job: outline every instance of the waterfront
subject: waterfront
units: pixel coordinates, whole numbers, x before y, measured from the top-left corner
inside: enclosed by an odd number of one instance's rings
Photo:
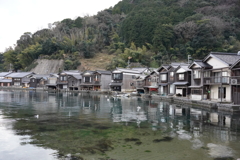
[[[116,99],[115,100],[106,95],[74,93],[50,93],[43,91],[38,92],[19,90],[14,91],[10,90],[2,90],[0,93],[0,131],[1,135],[0,142],[0,159],[62,159],[83,159],[96,160],[100,159],[105,160],[109,159],[124,160],[143,160],[148,159],[157,160],[161,159],[182,160],[194,160],[235,159],[240,158],[240,126],[239,115],[219,112],[212,110],[207,111],[205,110],[172,104],[155,100],[143,99],[137,97]]]

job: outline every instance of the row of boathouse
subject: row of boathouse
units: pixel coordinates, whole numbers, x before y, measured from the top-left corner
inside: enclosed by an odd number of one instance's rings
[[[11,87],[19,88],[42,89],[62,91],[80,91],[82,90],[107,92],[111,91],[118,92],[132,92],[140,94],[153,94],[161,96],[183,97],[184,98],[194,100],[206,100],[218,102],[224,102],[234,104],[240,104],[240,52],[234,53],[211,52],[202,60],[194,60],[191,64],[183,63],[174,63],[163,65],[156,69],[150,68],[117,68],[112,71],[102,71],[98,70],[94,71],[86,71],[82,72],[75,70],[67,71],[63,71],[59,73],[45,74],[46,75],[29,72],[4,72],[0,73],[0,85],[2,88]]]

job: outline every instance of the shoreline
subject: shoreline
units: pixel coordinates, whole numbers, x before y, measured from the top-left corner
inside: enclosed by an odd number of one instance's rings
[[[162,96],[155,94],[151,95],[147,94],[144,94],[140,96],[131,96],[134,97],[148,98],[154,100],[162,100],[176,104],[180,106],[184,105],[188,105],[190,107],[194,107],[201,108],[205,109],[216,110],[219,112],[225,112],[236,113],[240,113],[240,105],[235,105],[230,103],[218,102],[216,100],[216,102],[208,100],[195,100],[189,99],[185,97],[164,96]],[[36,91],[40,91],[55,92],[55,93],[60,92],[65,92],[80,93],[99,94],[105,94],[112,95],[112,91],[96,91],[76,90],[50,90],[43,88],[31,88],[11,87],[2,87],[1,85],[0,89],[6,90],[10,89],[11,90],[25,90],[32,91],[30,90]]]

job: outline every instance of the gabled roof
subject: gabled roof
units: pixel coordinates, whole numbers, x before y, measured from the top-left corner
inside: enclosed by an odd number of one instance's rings
[[[142,73],[147,71],[147,73],[149,69],[144,67],[145,68],[131,68],[131,70],[133,70],[138,71]]]
[[[189,66],[190,70],[193,66],[194,65],[196,65],[200,68],[208,69],[212,69],[212,66],[207,63],[206,63],[201,60],[196,60],[190,65]]]
[[[71,70],[67,71],[63,71],[62,73],[66,73],[68,75],[80,75],[80,72],[77,70]]]
[[[80,79],[82,79],[82,76],[80,75],[72,75],[73,77],[79,80]]]
[[[89,75],[91,75],[95,72],[94,71],[90,71],[88,70],[81,73],[81,75],[83,75],[87,73],[89,73]]]
[[[155,74],[159,75],[159,72],[157,70],[153,70],[149,75],[151,75],[155,73]]]
[[[0,77],[4,77],[12,73],[13,72],[1,72],[0,75]]]
[[[111,71],[107,71],[97,70],[95,72],[99,73],[100,74],[104,74],[111,75]]]
[[[119,72],[124,73],[128,73],[141,74],[142,72],[141,71],[143,70],[139,71],[130,69],[118,68],[112,72],[114,73]]]
[[[0,82],[5,83],[11,83],[12,81],[12,79],[0,79]]]
[[[179,65],[176,69],[176,71],[180,69],[183,69],[185,73],[186,72],[191,71],[191,69],[189,69],[187,65]]]
[[[232,53],[216,52],[211,52],[208,56],[204,58],[203,62],[206,62],[209,58],[213,57],[218,59],[225,63],[226,64],[230,66],[236,62],[236,61],[240,60],[240,55],[237,55],[237,53]]]
[[[51,74],[36,74],[32,76],[32,78],[39,79],[43,78],[46,79],[51,76],[49,75]]]
[[[162,65],[161,67],[156,70],[159,72],[161,72],[159,71],[163,69],[168,70],[170,66],[171,65]]]
[[[174,62],[170,64],[169,71],[176,71],[176,68],[177,70],[180,65],[183,66],[187,66],[188,68],[189,64],[184,63],[180,63]]]
[[[7,77],[14,78],[22,78],[32,74],[36,74],[32,72],[14,72],[8,75],[7,76]]]

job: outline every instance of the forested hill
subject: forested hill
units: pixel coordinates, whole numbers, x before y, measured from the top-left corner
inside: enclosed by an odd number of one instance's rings
[[[22,69],[29,69],[33,61],[38,58],[53,59],[64,59],[64,69],[76,69],[81,63],[81,59],[86,58],[92,58],[97,54],[102,52],[115,55],[111,62],[108,64],[107,69],[112,69],[116,67],[126,67],[129,56],[131,62],[137,62],[143,65],[153,67],[157,67],[163,63],[167,63],[173,61],[185,61],[188,54],[197,59],[201,59],[211,51],[226,52],[236,52],[240,50],[240,0],[140,0],[122,0],[112,8],[101,11],[96,15],[92,16],[78,17],[75,19],[67,19],[49,24],[49,28],[40,30],[35,33],[26,32],[18,40],[15,48],[8,48],[0,58],[4,63],[3,67],[7,70],[10,63],[15,70]]]

